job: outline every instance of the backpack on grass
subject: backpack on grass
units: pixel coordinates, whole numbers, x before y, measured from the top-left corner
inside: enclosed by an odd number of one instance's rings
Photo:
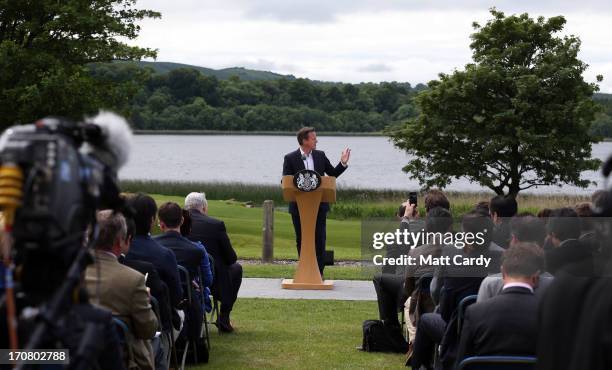
[[[402,334],[401,326],[387,326],[380,320],[366,320],[363,324],[363,336],[362,349],[367,352],[385,352],[406,353],[408,349],[408,344]]]

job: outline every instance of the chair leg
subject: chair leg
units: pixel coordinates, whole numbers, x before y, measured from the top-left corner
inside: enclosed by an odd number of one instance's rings
[[[203,314],[203,322],[201,331],[200,336],[200,338],[204,338],[207,349],[210,351],[210,340],[209,333],[207,315],[205,311]]]
[[[185,346],[183,353],[182,358],[180,369],[183,370],[185,369],[185,365],[187,354],[189,347],[189,341],[186,341]]]
[[[175,369],[179,368],[178,358],[175,343],[173,332],[173,329],[171,329],[169,335],[170,333],[170,338],[171,344],[170,342],[171,352],[171,358],[170,360],[172,364],[174,364]]]

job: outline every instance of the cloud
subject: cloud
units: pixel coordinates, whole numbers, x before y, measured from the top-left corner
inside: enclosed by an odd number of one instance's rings
[[[374,64],[369,64],[365,66],[358,69],[359,72],[388,72],[392,71],[393,68],[383,63],[372,63]]]
[[[544,14],[553,15],[562,14],[570,12],[585,12],[608,13],[612,10],[606,0],[584,0],[579,2],[575,1],[543,0],[538,1],[526,0],[464,0],[460,1],[452,0],[318,0],[227,0],[222,3],[215,0],[206,0],[199,2],[188,0],[187,3],[204,8],[224,8],[240,14],[245,18],[252,19],[265,19],[290,23],[309,23],[316,24],[337,22],[341,17],[355,14],[389,12],[418,12],[422,11],[465,12],[482,11],[494,7],[507,13],[520,13],[527,12],[536,15]],[[161,5],[161,0],[148,2]]]
[[[490,18],[487,1],[466,0],[461,2],[437,1],[391,1],[341,0],[331,1],[313,0],[285,1],[293,5],[281,7],[279,0],[227,0],[223,2],[208,0],[185,0],[174,2],[155,0],[138,1],[138,7],[160,10],[163,19],[142,21],[141,37],[130,43],[159,49],[159,60],[191,64],[218,69],[239,66],[270,71],[318,80],[352,82],[406,81],[414,84],[436,79],[440,72],[448,73],[461,68],[471,61],[470,38],[473,20],[483,24]],[[514,8],[539,6],[541,10],[530,15],[542,14],[546,16],[564,14],[568,22],[564,34],[575,34],[581,38],[582,43],[579,57],[590,66],[585,73],[585,79],[594,82],[596,73],[604,75],[601,91],[612,92],[612,39],[608,38],[612,6],[595,1],[585,0],[579,4],[585,9],[570,11],[575,5],[560,3],[557,8],[551,1],[529,2],[516,0],[511,4]],[[499,1],[498,8],[508,13],[509,1]],[[589,12],[596,5],[602,8]]]
[[[290,73],[299,72],[299,68],[292,64],[286,63],[280,64],[270,60],[264,59],[256,59],[250,60],[240,61],[236,63],[236,66],[244,67],[250,69],[260,70],[265,71],[270,71],[278,73]]]

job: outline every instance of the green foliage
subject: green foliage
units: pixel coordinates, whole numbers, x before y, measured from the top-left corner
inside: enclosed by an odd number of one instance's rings
[[[47,115],[62,115],[72,118],[80,118],[84,115],[105,107],[121,111],[135,92],[133,80],[123,86],[110,79],[96,78],[89,73],[86,64],[94,62],[106,62],[117,59],[134,60],[157,55],[155,50],[128,45],[118,39],[135,39],[141,28],[135,23],[142,19],[160,17],[159,13],[134,8],[135,0],[77,0],[65,1],[43,0],[35,2],[0,0],[0,101],[0,129],[15,123],[26,123]],[[141,75],[141,71],[131,71],[132,77]]]
[[[404,169],[418,179],[422,185],[444,187],[454,178],[465,177],[500,194],[515,194],[538,185],[567,184],[586,187],[589,181],[579,178],[583,170],[596,170],[600,161],[591,159],[591,144],[597,140],[589,135],[589,129],[599,108],[591,97],[599,86],[584,82],[582,75],[587,65],[577,58],[580,42],[575,36],[556,37],[566,23],[563,17],[531,19],[527,14],[507,16],[493,9],[491,13],[493,17],[484,27],[474,23],[475,32],[471,37],[474,62],[451,74],[440,74],[440,79],[429,82],[429,89],[420,93],[415,99],[420,115],[403,126],[387,131],[397,146],[415,157]]]
[[[184,65],[163,63],[160,67],[155,63],[99,63],[90,66],[93,76],[113,76],[133,73],[139,76],[140,88],[134,96],[129,107],[133,128],[144,130],[210,130],[233,131],[295,131],[305,125],[315,126],[318,131],[337,132],[380,132],[388,125],[397,124],[417,114],[411,100],[415,92],[408,83],[365,83],[356,85],[335,83],[323,83],[279,75],[269,76],[268,80],[259,79],[243,80],[237,74],[222,79],[211,73],[209,69]]]

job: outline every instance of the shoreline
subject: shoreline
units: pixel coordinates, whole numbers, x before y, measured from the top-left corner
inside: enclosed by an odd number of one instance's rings
[[[212,130],[133,130],[133,135],[171,135],[175,136],[186,135],[214,135],[237,136],[294,136],[297,134],[293,131],[234,131]],[[365,136],[363,137],[371,136],[375,137],[386,136],[381,132],[339,132],[317,131],[317,134],[323,136]]]
[[[217,136],[295,136],[295,131],[240,131],[208,130],[145,130],[137,129],[132,131],[134,135],[157,135],[186,136],[190,135]],[[318,135],[323,136],[338,136],[342,137],[347,136],[372,137],[385,137],[384,133],[379,131],[373,132],[345,132],[323,131],[317,131]],[[612,142],[612,137],[604,137],[600,142]]]
[[[256,190],[259,192],[281,192],[280,184],[255,183],[215,181],[183,181],[161,180],[131,179],[119,179],[120,183],[130,188],[138,187],[140,185],[146,187],[150,186],[174,188],[185,188],[189,187],[198,188],[207,188],[230,187],[239,188],[243,190]],[[398,195],[407,195],[409,191],[417,191],[420,195],[425,193],[423,189],[382,188],[338,187],[337,193],[362,193],[370,195],[379,195],[385,198],[394,197]],[[552,198],[583,198],[588,196],[599,188],[582,193],[565,193],[558,191],[547,193],[535,193],[527,191],[519,193],[519,197]],[[495,192],[488,190],[477,190],[473,191],[465,190],[450,190],[440,189],[450,196],[494,196]],[[165,195],[177,195],[174,191]]]

